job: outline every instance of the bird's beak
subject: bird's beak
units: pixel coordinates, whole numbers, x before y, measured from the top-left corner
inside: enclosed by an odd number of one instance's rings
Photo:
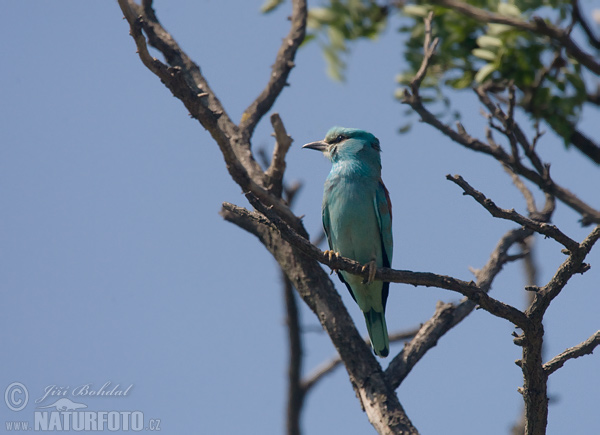
[[[321,141],[318,141],[310,143],[303,145],[302,149],[303,148],[313,149],[319,151],[324,152],[328,149],[329,145],[327,142]]]

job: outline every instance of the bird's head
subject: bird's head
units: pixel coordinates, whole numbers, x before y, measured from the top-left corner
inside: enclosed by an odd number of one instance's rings
[[[379,140],[373,135],[363,130],[351,128],[337,127],[333,127],[328,132],[324,140],[308,143],[302,147],[322,151],[326,157],[334,163],[356,160],[381,167],[380,154],[381,149],[379,144]]]

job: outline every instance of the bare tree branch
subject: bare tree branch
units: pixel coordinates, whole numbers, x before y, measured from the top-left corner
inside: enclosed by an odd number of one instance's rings
[[[425,272],[416,272],[383,268],[378,268],[374,278],[386,282],[397,282],[422,286],[442,288],[460,293],[478,304],[487,311],[496,316],[504,318],[517,325],[522,326],[527,319],[522,312],[515,308],[491,297],[474,283],[462,281],[452,277]],[[334,256],[330,258],[307,240],[298,234],[273,212],[258,201],[251,193],[245,194],[251,204],[270,221],[273,227],[277,229],[283,238],[300,251],[311,258],[329,266],[333,270],[344,270],[359,276],[368,277],[368,270],[363,270],[363,265],[353,260]]]
[[[419,360],[425,355],[428,350],[435,346],[440,338],[469,315],[477,305],[471,300],[466,298],[457,305],[438,303],[435,313],[428,321],[423,324],[414,339],[410,341],[390,363],[386,372],[386,376],[394,388],[398,388],[399,386]],[[477,280],[477,286],[486,292],[490,291],[494,279],[500,272],[505,264],[510,261],[508,250],[515,244],[528,237],[532,234],[531,230],[520,228],[508,231],[499,241],[487,262],[481,269],[475,272]]]
[[[422,121],[432,126],[457,143],[469,149],[489,155],[509,167],[516,173],[521,175],[534,183],[544,190],[553,195],[567,205],[582,215],[582,223],[600,223],[600,211],[596,210],[581,200],[573,193],[553,182],[549,186],[547,180],[536,172],[523,166],[520,162],[515,160],[513,156],[507,153],[499,145],[489,145],[469,135],[462,126],[459,126],[458,131],[453,130],[451,127],[441,122],[428,110],[424,106],[420,98],[411,94],[406,89],[403,103],[410,105],[421,117]]]
[[[544,372],[548,376],[563,366],[568,360],[591,354],[596,347],[600,344],[600,329],[589,338],[583,342],[573,347],[567,349],[543,365]]]
[[[513,172],[508,166],[502,166],[505,170],[511,177],[513,183],[522,194],[525,200],[528,212],[530,216],[538,211],[537,209],[534,197],[530,190],[528,189],[518,175]]]
[[[584,272],[590,267],[583,262],[593,245],[600,237],[600,226],[597,226],[576,249],[570,251],[568,257],[548,283],[543,287],[536,290],[533,294],[533,301],[525,312],[529,321],[523,330],[524,334],[514,339],[515,343],[523,347],[523,357],[517,364],[522,367],[524,378],[524,384],[521,390],[525,404],[525,433],[529,435],[545,434],[548,411],[547,376],[544,368],[542,350],[544,331],[542,322],[545,311],[553,300],[561,291],[574,274]]]
[[[555,199],[551,194],[545,193],[546,200],[543,208],[540,212],[536,205],[535,200],[530,190],[525,185],[518,175],[513,172],[509,167],[505,166],[503,167],[511,177],[515,186],[519,189],[525,199],[530,218],[536,221],[543,222],[549,222],[552,215],[554,213],[556,204]]]
[[[283,41],[278,52],[267,86],[250,106],[244,111],[240,124],[240,128],[245,138],[250,138],[256,126],[260,120],[270,109],[286,84],[289,73],[294,66],[294,60],[296,52],[298,48],[304,39],[306,27],[307,11],[306,0],[294,0],[292,5],[291,28],[287,36]]]
[[[542,349],[544,333],[542,322],[544,312],[554,297],[556,297],[573,274],[586,271],[587,266],[582,262],[599,236],[595,229],[581,245],[573,241],[555,227],[547,223],[555,207],[554,196],[582,214],[582,222],[599,222],[600,214],[566,190],[555,184],[550,177],[548,165],[544,165],[535,151],[535,145],[540,135],[539,130],[533,142],[529,142],[513,118],[515,103],[514,89],[509,85],[508,113],[504,113],[488,96],[488,89],[484,86],[475,89],[481,101],[488,110],[490,126],[505,135],[510,145],[510,155],[494,141],[490,129],[487,134],[488,144],[469,136],[464,127],[458,122],[456,131],[441,122],[424,107],[417,90],[422,76],[411,84],[411,91],[405,90],[403,102],[410,105],[421,117],[423,121],[428,123],[456,142],[470,149],[490,155],[511,171],[516,184],[524,193],[532,219],[525,218],[512,210],[502,210],[458,177],[447,177],[452,181],[460,185],[466,193],[472,196],[495,216],[515,221],[529,229],[553,238],[568,247],[569,257],[561,266],[551,281],[545,287],[527,286],[532,292],[533,301],[525,313],[528,320],[521,324],[514,322],[522,328],[523,334],[515,338],[514,343],[523,347],[523,357],[517,362],[523,371],[524,381],[522,392],[525,404],[525,434],[530,435],[545,434],[548,408],[547,381],[542,364]],[[386,374],[394,386],[398,386],[406,372],[405,366],[410,370],[409,358],[401,353],[392,362]],[[531,196],[519,180],[517,174],[521,175],[538,185],[546,194],[546,203],[542,213],[538,213]],[[427,34],[424,46],[424,56],[420,70],[425,74],[433,53],[429,49],[431,36]],[[478,9],[464,3],[443,0],[435,3],[457,6],[472,12]],[[529,169],[522,164],[519,150],[523,151],[534,169]],[[486,16],[494,22],[496,17]],[[495,124],[494,120],[500,121],[500,125]],[[541,20],[534,20],[540,26]],[[452,310],[451,306],[442,309]]]
[[[446,178],[458,185],[464,190],[464,194],[468,195],[472,197],[495,217],[513,221],[530,229],[555,240],[565,246],[568,250],[575,249],[580,245],[576,242],[560,231],[556,226],[542,222],[541,223],[521,215],[514,210],[507,210],[497,207],[494,202],[478,191],[473,188],[459,175],[447,175]]]
[[[589,265],[583,262],[587,255],[600,237],[600,226],[597,226],[575,249],[569,249],[569,256],[561,265],[555,274],[551,279],[544,287],[540,288],[533,302],[526,312],[529,319],[541,318],[553,299],[557,297],[570,279],[576,274],[583,273],[589,269]]]
[[[416,434],[417,432],[404,411],[393,389],[387,384],[385,376],[370,349],[358,332],[331,280],[318,263],[284,240],[271,222],[262,215],[228,203],[224,203],[222,214],[229,220],[245,228],[258,229],[253,232],[267,248],[286,272],[287,276],[302,298],[317,316],[344,362],[351,382],[359,400],[371,423],[380,434]],[[251,224],[243,221],[250,220]]]
[[[521,242],[522,252],[524,253],[523,260],[523,267],[525,278],[526,289],[538,289],[538,281],[537,277],[538,273],[538,269],[533,258],[533,251],[534,237],[530,236]],[[521,435],[525,434],[525,427],[527,420],[525,409],[523,406],[519,420],[511,427],[511,435]],[[535,295],[536,294],[532,291],[527,292],[528,306],[532,303]],[[531,215],[538,213],[534,203],[529,211]],[[520,364],[522,369],[522,360],[518,360],[518,364]],[[518,334],[514,333],[515,337],[519,337]],[[523,186],[528,193],[530,191]],[[543,355],[543,347],[541,350]]]
[[[453,304],[438,302],[434,315],[423,324],[415,336],[390,363],[386,371],[386,377],[394,389],[397,389],[419,360],[421,360],[427,351],[436,346],[438,341],[453,325],[452,325],[456,308]],[[470,313],[476,304],[469,301],[471,308]]]
[[[411,85],[412,92],[405,88],[402,102],[409,105],[412,109],[420,115],[422,121],[432,126],[457,143],[469,149],[489,155],[510,168],[516,173],[521,175],[536,184],[543,190],[551,194],[582,215],[582,224],[600,223],[600,211],[593,208],[578,198],[572,193],[554,182],[550,182],[549,175],[545,176],[522,165],[520,161],[512,155],[507,153],[502,147],[494,143],[487,144],[469,135],[461,124],[457,124],[457,131],[443,123],[425,107],[418,93],[413,90],[420,81],[414,79]],[[434,46],[429,42],[424,48],[424,57],[419,71],[425,75],[432,58]],[[533,157],[533,147],[524,147],[531,157],[536,166],[539,158]],[[466,6],[471,9],[471,6],[450,0],[435,0],[440,4],[448,1]],[[498,116],[499,112],[494,108],[492,114]],[[524,140],[524,135],[519,135],[520,140]],[[477,94],[481,96],[481,91]]]
[[[511,83],[508,87],[509,97],[508,113],[506,115],[499,105],[493,103],[488,95],[489,85],[484,84],[475,88],[474,89],[480,100],[487,108],[492,118],[501,122],[503,128],[498,128],[507,138],[511,145],[513,161],[520,165],[520,158],[516,145],[520,146],[536,171],[543,180],[545,185],[551,185],[552,181],[549,175],[549,169],[548,165],[543,164],[536,152],[534,147],[529,141],[519,125],[514,122],[515,94],[515,88]]]
[[[302,387],[301,380],[303,357],[303,353],[299,317],[299,313],[296,300],[296,296],[291,282],[285,275],[282,269],[282,278],[284,290],[284,295],[286,311],[286,323],[288,331],[289,354],[288,369],[288,388],[287,411],[286,422],[288,435],[301,435],[300,427],[301,421],[300,417],[304,402],[305,392]]]
[[[410,83],[411,90],[414,96],[418,96],[420,87],[421,84],[426,75],[430,60],[433,56],[439,42],[439,38],[432,39],[432,28],[433,12],[430,12],[424,22],[425,30],[424,45],[424,59],[418,71]]]
[[[274,207],[279,215],[299,231],[303,232],[300,221],[280,199],[265,189],[265,175],[252,154],[247,129],[243,136],[240,129],[230,119],[198,67],[179,46],[173,38],[161,25],[151,7],[152,1],[145,1],[142,7],[132,0],[119,0],[119,4],[130,26],[130,32],[136,43],[140,57],[145,65],[160,78],[163,83],[170,89],[174,96],[181,100],[193,118],[197,119],[209,132],[218,145],[223,155],[228,171],[236,183],[245,191],[251,191],[264,203]],[[170,67],[150,56],[142,30],[146,33],[149,44],[161,51]],[[283,88],[274,86],[269,91],[270,98],[275,98]],[[303,0],[296,0],[296,2],[304,3]],[[254,119],[260,112],[256,112]]]
[[[265,172],[267,189],[277,196],[281,196],[282,192],[282,186],[283,178],[286,167],[285,157],[293,141],[291,137],[287,133],[279,114],[275,113],[271,115],[271,123],[273,127],[276,141],[270,165]]]
[[[309,392],[318,382],[331,373],[342,364],[342,361],[338,354],[318,366],[312,373],[305,377],[302,383],[305,392]],[[416,328],[411,330],[402,332],[393,333],[389,334],[389,342],[392,343],[408,340],[414,338],[420,328]],[[365,343],[370,344],[369,338],[365,336]]]
[[[591,46],[597,49],[600,49],[600,38],[597,37],[583,16],[579,7],[579,0],[572,0],[571,5],[572,3],[573,19],[580,24],[586,35]]]
[[[501,239],[484,267],[475,272],[477,283],[437,274],[379,268],[374,278],[384,281],[436,287],[458,292],[467,298],[457,305],[439,303],[431,319],[424,323],[384,373],[364,339],[359,335],[332,282],[318,262],[365,277],[361,263],[345,258],[327,256],[310,242],[300,219],[293,214],[281,195],[298,190],[284,186],[285,156],[292,142],[277,114],[271,118],[277,142],[268,169],[264,172],[254,158],[250,140],[256,125],[270,109],[286,84],[297,49],[304,37],[306,22],[306,0],[293,0],[290,32],[281,45],[267,86],[243,114],[239,126],[232,122],[196,64],[191,60],[159,22],[152,7],[152,0],[118,0],[127,21],[141,60],[187,108],[192,116],[209,131],[221,150],[229,173],[242,189],[255,212],[224,202],[221,213],[224,218],[255,235],[276,259],[285,277],[285,296],[290,338],[288,417],[288,433],[298,434],[300,430],[300,414],[306,393],[312,385],[340,364],[331,360],[311,377],[301,380],[302,346],[294,289],[317,316],[343,361],[356,394],[372,425],[381,434],[416,434],[417,431],[404,411],[394,391],[414,366],[439,339],[478,305],[494,315],[506,319],[523,330],[523,334],[516,337],[515,343],[523,347],[523,356],[519,363],[524,375],[523,393],[526,411],[525,431],[528,435],[544,433],[547,420],[547,376],[567,360],[592,351],[596,344],[596,336],[542,365],[543,315],[552,300],[556,298],[573,275],[588,270],[584,260],[600,236],[600,226],[595,228],[582,243],[577,243],[548,222],[554,210],[554,196],[581,214],[583,223],[600,222],[600,213],[557,184],[550,178],[549,167],[540,160],[535,148],[539,132],[531,143],[514,120],[515,90],[509,86],[507,114],[491,100],[488,89],[481,87],[475,91],[489,113],[490,126],[505,135],[511,148],[507,151],[492,140],[491,129],[486,143],[470,136],[460,123],[453,129],[442,123],[424,107],[419,90],[437,45],[437,38],[432,40],[431,13],[427,19],[423,62],[404,99],[423,119],[456,142],[470,149],[490,155],[512,171],[513,180],[525,196],[531,217],[527,218],[512,210],[501,209],[459,177],[449,177],[485,207],[492,215],[513,221],[524,227],[510,231]],[[523,312],[488,295],[492,282],[505,264],[526,255],[510,255],[507,250],[516,243],[523,243],[534,231],[553,238],[568,249],[568,258],[544,287],[529,286],[533,300],[527,310]],[[564,46],[569,54],[597,75],[600,65],[572,41],[568,31],[553,26],[538,18],[528,22],[488,12],[455,0],[434,0],[439,4],[485,22],[498,22],[546,36]],[[546,192],[546,204],[541,212],[537,211],[532,196],[520,181],[518,174],[529,180]],[[164,55],[164,62],[150,56],[148,44]]]
[[[600,146],[595,143],[590,137],[584,134],[580,131],[576,129],[574,125],[571,125],[572,132],[568,139],[571,143],[583,153],[588,156],[591,160],[600,165]]]
[[[303,347],[299,313],[296,293],[291,282],[285,273],[284,269],[280,267],[281,276],[282,280],[286,315],[286,324],[288,332],[289,357],[288,362],[288,391],[286,415],[286,427],[288,435],[301,435],[301,417],[306,395],[301,383],[303,360]],[[301,184],[297,183],[290,187],[285,186],[283,190],[286,196],[286,200],[291,209]],[[285,129],[278,115],[274,114],[271,118],[275,129]],[[278,183],[279,187],[283,186],[282,180],[283,168]],[[279,151],[284,155],[277,157],[283,160],[286,151]],[[287,136],[290,145],[292,139]],[[281,163],[285,169],[285,162]]]

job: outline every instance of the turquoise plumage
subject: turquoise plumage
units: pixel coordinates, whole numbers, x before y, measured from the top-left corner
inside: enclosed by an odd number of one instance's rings
[[[346,286],[364,314],[369,335],[373,349],[378,356],[383,357],[389,355],[389,342],[385,314],[385,308],[389,290],[389,283],[373,280],[376,267],[391,267],[393,246],[392,229],[392,208],[388,193],[381,178],[380,144],[377,138],[370,133],[357,129],[333,127],[327,134],[324,140],[306,144],[303,148],[319,150],[332,162],[332,168],[325,182],[322,209],[323,224],[330,248],[329,255],[339,255],[356,260],[369,270],[369,280],[343,271],[338,271],[339,278]]]

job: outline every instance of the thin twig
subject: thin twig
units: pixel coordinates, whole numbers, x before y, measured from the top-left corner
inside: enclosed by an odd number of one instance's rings
[[[527,209],[530,216],[537,213],[537,209],[536,205],[535,200],[531,191],[527,187],[516,173],[510,168],[505,165],[502,166],[510,176],[514,184],[524,197],[526,204]]]
[[[418,71],[410,83],[411,90],[414,96],[418,96],[421,83],[426,75],[429,64],[434,54],[440,39],[436,37],[432,43],[432,29],[433,11],[431,11],[425,19],[424,22],[425,29],[424,50],[424,58]]]
[[[543,365],[543,369],[547,376],[553,373],[564,365],[566,361],[586,355],[591,354],[596,347],[600,344],[600,329],[589,338],[583,342],[573,347],[567,349]]]
[[[268,189],[276,196],[281,196],[282,192],[282,183],[284,174],[286,167],[285,157],[293,141],[287,132],[279,114],[275,113],[271,115],[271,123],[273,127],[276,141],[269,167],[265,172]]]
[[[524,226],[553,239],[560,243],[569,250],[578,248],[579,244],[560,231],[556,226],[542,222],[535,221],[520,214],[513,209],[509,210],[502,209],[496,206],[494,202],[472,187],[459,175],[447,175],[446,179],[453,182],[461,187],[465,194],[472,197],[487,210],[492,216],[512,221]]]
[[[588,235],[576,248],[568,250],[569,256],[560,266],[548,283],[537,292],[538,296],[527,310],[526,313],[527,317],[531,319],[541,318],[554,298],[556,298],[569,281],[574,275],[586,272],[589,268],[589,264],[584,263],[585,258],[600,237],[600,226],[596,226]]]
[[[443,123],[423,105],[421,98],[417,95],[412,94],[406,88],[402,102],[411,106],[420,116],[422,121],[432,126],[455,142],[471,150],[489,155],[511,168],[520,175],[537,185],[543,190],[553,195],[581,215],[583,224],[600,223],[600,210],[595,209],[580,199],[570,191],[553,182],[549,186],[548,179],[537,172],[524,166],[519,162],[514,160],[513,156],[507,153],[499,146],[492,146],[468,134],[463,128],[458,131]]]
[[[538,171],[534,171],[522,165],[520,161],[507,153],[501,147],[496,145],[489,133],[487,134],[489,145],[469,135],[462,126],[456,131],[449,126],[443,123],[424,106],[415,85],[422,81],[428,69],[434,50],[430,48],[432,44],[426,44],[424,48],[424,56],[419,71],[423,73],[411,82],[411,91],[405,88],[402,102],[411,106],[420,116],[422,121],[429,124],[457,143],[472,150],[490,155],[500,162],[512,168],[515,172],[536,184],[545,191],[551,194],[582,215],[582,224],[587,225],[591,223],[600,223],[600,210],[595,209],[580,199],[570,191],[553,182],[549,183],[549,175],[545,166],[539,164],[539,159],[534,154],[534,146],[524,146],[526,153],[532,160]],[[524,134],[519,134],[518,139],[526,143]],[[487,98],[484,92],[478,92],[479,98]],[[495,112],[497,105],[490,109]]]
[[[297,50],[304,39],[306,30],[307,12],[306,0],[293,0],[292,5],[291,27],[289,32],[282,42],[273,65],[268,84],[258,97],[257,97],[243,113],[240,123],[240,128],[244,137],[250,138],[256,126],[262,117],[268,112],[287,83],[287,79],[291,70],[295,66],[294,61]]]

